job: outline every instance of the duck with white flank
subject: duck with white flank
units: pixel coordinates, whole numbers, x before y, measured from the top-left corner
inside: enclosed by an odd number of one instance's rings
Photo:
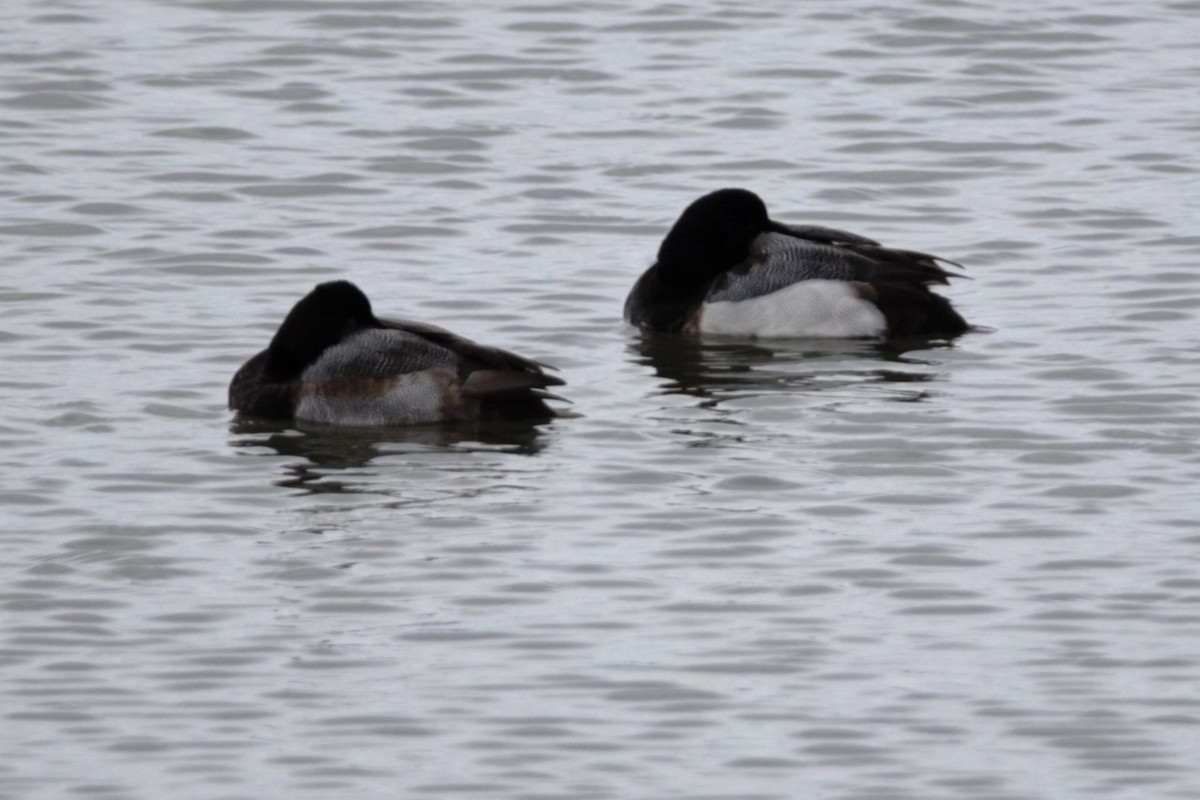
[[[229,387],[229,407],[245,417],[281,420],[296,420],[340,426],[391,426],[481,420],[538,420],[555,416],[544,400],[557,398],[545,390],[564,381],[542,371],[547,366],[504,350],[477,344],[433,325],[376,317],[364,292],[346,280],[319,284],[292,308],[266,349],[251,358],[237,371]]]
[[[942,263],[958,265],[928,254],[885,247],[868,238],[843,231],[812,225],[790,226],[771,220],[763,200],[746,189],[717,190],[696,200],[683,213],[662,242],[656,262],[638,279],[625,303],[625,320],[643,329],[763,337],[952,337],[971,328],[945,298],[928,288],[960,276],[943,268]]]

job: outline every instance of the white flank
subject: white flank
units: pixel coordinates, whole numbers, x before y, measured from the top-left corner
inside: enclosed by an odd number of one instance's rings
[[[886,329],[886,318],[875,305],[859,296],[852,284],[843,281],[827,280],[805,280],[766,295],[740,301],[708,303],[704,305],[699,327],[701,333],[764,337],[857,337],[882,335]]]

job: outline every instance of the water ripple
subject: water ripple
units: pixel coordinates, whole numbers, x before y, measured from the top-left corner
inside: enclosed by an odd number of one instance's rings
[[[4,10],[0,191],[8,205],[4,285],[3,557],[6,795],[131,797],[484,795],[500,797],[960,798],[1191,797],[1200,791],[1192,744],[1197,721],[1194,553],[1200,430],[1191,326],[1197,306],[1194,119],[1193,35],[1181,15],[1124,5],[1016,10],[999,6],[736,6],[728,4],[508,3],[470,11],[408,0],[189,0],[162,14],[123,14],[89,0],[58,11],[22,0]],[[638,334],[621,326],[620,303],[684,205],[703,191],[742,184],[762,193],[779,219],[830,225],[963,261],[973,279],[942,289],[981,330],[953,342],[703,342]],[[427,320],[560,366],[573,412],[547,425],[351,432],[232,422],[223,402],[229,377],[313,282],[355,279],[386,313]]]

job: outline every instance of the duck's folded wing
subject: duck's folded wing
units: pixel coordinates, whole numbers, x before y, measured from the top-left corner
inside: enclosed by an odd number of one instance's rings
[[[450,331],[437,325],[413,320],[391,317],[379,319],[385,327],[417,334],[423,336],[433,335],[438,336],[455,336]]]
[[[807,280],[866,280],[871,271],[871,260],[839,246],[797,238],[779,233],[764,233],[752,241],[749,256],[735,268],[719,276],[713,283],[705,298],[706,302],[737,302],[772,293],[790,285]]]
[[[884,247],[867,241],[839,244],[821,242],[773,232],[759,235],[752,243],[749,256],[741,265],[715,279],[705,298],[706,302],[741,301],[771,293],[798,282],[809,280],[831,280],[911,284],[918,287],[934,283],[945,283],[954,275],[943,268],[936,257],[927,254]]]
[[[942,264],[948,264],[959,269],[965,270],[964,266],[949,259],[922,252],[885,247],[877,245],[857,245],[849,244],[846,248],[873,261],[875,265],[875,280],[888,280],[896,282],[949,285],[949,278],[963,278],[967,276],[947,270]]]
[[[469,374],[462,386],[463,396],[471,398],[489,400],[515,399],[533,397],[544,399],[566,400],[545,390],[548,386],[561,385],[565,382],[555,376],[523,371],[480,369]]]
[[[966,269],[960,264],[952,260],[922,252],[886,247],[876,240],[847,231],[815,225],[789,225],[772,221],[772,230],[790,237],[817,243],[828,244],[867,256],[878,263],[900,267],[919,273],[921,282],[947,284],[950,277],[966,277],[948,271],[940,264],[948,264],[959,269]]]
[[[772,226],[778,232],[796,238],[817,242],[831,244],[854,244],[879,245],[879,242],[864,236],[843,230],[816,225],[790,225],[776,222],[772,222]]]
[[[463,362],[455,353],[413,333],[389,328],[373,328],[355,332],[325,351],[303,374],[303,380],[308,383],[330,381],[370,379],[384,379],[403,374],[438,368],[457,373],[462,371]]]
[[[551,365],[521,356],[507,350],[480,344],[435,325],[396,318],[386,318],[381,321],[389,328],[417,335],[431,343],[460,355],[469,362],[481,364],[493,368],[541,373],[545,369],[555,369]]]
[[[489,383],[483,382],[487,375],[482,375],[471,384],[470,378],[481,372],[506,377],[504,386],[540,389],[565,383],[560,377],[544,374],[535,363],[498,349],[476,345],[451,334],[449,344],[467,343],[469,347],[453,349],[425,336],[393,328],[366,329],[353,334],[325,352],[302,376],[306,382],[317,382],[370,379],[385,379],[400,375],[438,369],[457,376],[464,382],[464,389],[475,387],[481,397]]]

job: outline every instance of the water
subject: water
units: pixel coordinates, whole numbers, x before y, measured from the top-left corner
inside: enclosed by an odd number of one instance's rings
[[[1196,3],[703,3],[141,2],[15,2],[0,8],[0,243],[2,679],[0,798],[831,798],[1192,798],[1200,794],[1199,382]],[[683,206],[711,188],[752,187],[781,220],[834,225],[964,262],[975,280],[947,290],[965,316],[991,330],[906,351],[857,342],[675,343],[632,333],[618,319],[624,295]],[[485,430],[333,433],[233,424],[223,404],[227,380],[314,282],[355,279],[383,312],[427,320],[560,366],[573,407],[552,425]]]

